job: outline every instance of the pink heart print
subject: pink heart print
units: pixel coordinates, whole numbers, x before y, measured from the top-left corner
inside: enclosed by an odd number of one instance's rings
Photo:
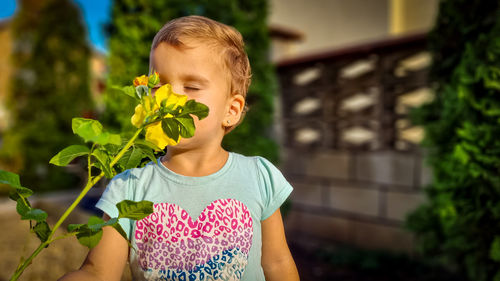
[[[240,280],[248,260],[248,254],[252,244],[253,228],[253,221],[247,207],[240,201],[233,199],[220,199],[214,201],[203,210],[197,220],[193,221],[190,215],[178,205],[169,203],[159,203],[154,205],[154,212],[144,219],[136,221],[135,238],[138,251],[138,261],[143,271],[154,277],[169,280]]]

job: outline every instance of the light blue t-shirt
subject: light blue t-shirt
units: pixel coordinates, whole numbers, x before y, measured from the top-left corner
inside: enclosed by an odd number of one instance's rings
[[[156,162],[151,161],[146,166],[127,170],[115,176],[110,182],[96,206],[111,217],[118,217],[116,203],[126,199],[136,201],[147,200],[154,202],[154,213],[139,221],[120,219],[120,223],[132,244],[137,250],[129,249],[129,263],[134,280],[241,280],[254,281],[265,280],[261,264],[261,222],[273,214],[290,194],[292,190],[291,186],[276,167],[266,159],[258,156],[250,157],[230,152],[225,165],[218,171],[210,175],[201,177],[189,177],[178,174],[165,167],[158,158]]]

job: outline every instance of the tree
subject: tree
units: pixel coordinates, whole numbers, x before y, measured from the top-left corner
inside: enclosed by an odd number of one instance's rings
[[[413,123],[421,125],[425,128],[425,138],[423,144],[429,151],[427,161],[433,170],[433,183],[425,188],[429,202],[422,206],[408,217],[407,226],[416,233],[422,253],[429,259],[434,259],[452,266],[459,272],[466,274],[472,280],[500,280],[500,163],[500,64],[500,2],[495,0],[487,1],[448,0],[441,2],[436,24],[429,36],[429,44],[433,59],[431,71],[431,80],[435,86],[436,100],[412,112]]]
[[[268,32],[266,19],[268,11],[267,0],[237,0],[197,1],[193,0],[137,1],[116,0],[113,5],[112,12],[112,18],[106,29],[109,37],[109,46],[110,54],[109,61],[110,71],[108,85],[126,85],[137,75],[147,73],[149,66],[149,54],[152,40],[157,31],[169,20],[182,16],[193,15],[202,15],[229,25],[233,26],[241,32],[245,41],[253,73],[252,81],[247,98],[250,109],[243,123],[225,137],[223,144],[227,149],[249,155],[259,154],[275,162],[278,160],[277,144],[270,139],[270,126],[272,121],[273,97],[277,92],[277,80],[272,66],[268,59],[269,46],[270,42]],[[132,128],[130,122],[130,115],[134,112],[132,101],[125,98],[119,98],[117,93],[109,91],[105,95],[106,110],[101,119],[108,126],[116,128]]]
[[[89,92],[89,60],[90,50],[87,42],[86,30],[81,18],[79,10],[71,0],[20,1],[19,10],[12,20],[13,48],[12,60],[14,69],[11,84],[11,89],[7,103],[13,117],[14,123],[4,135],[4,144],[1,155],[5,166],[13,158],[19,158],[23,160],[21,171],[23,178],[23,184],[36,190],[49,190],[74,187],[80,179],[60,168],[48,164],[51,157],[68,145],[80,140],[72,133],[71,119],[92,111],[93,107]]]

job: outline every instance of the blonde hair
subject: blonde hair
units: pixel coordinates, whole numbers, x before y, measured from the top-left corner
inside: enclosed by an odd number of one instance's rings
[[[192,39],[200,41],[218,51],[221,57],[222,65],[230,76],[231,83],[230,90],[230,94],[241,94],[245,99],[251,82],[251,69],[248,57],[244,49],[245,45],[241,33],[233,27],[202,16],[194,15],[174,19],[169,21],[158,31],[153,40],[151,48],[151,54],[158,45],[163,42],[167,43],[173,46],[188,47],[181,39]],[[246,103],[240,119],[236,124],[226,127],[226,134],[241,123],[248,109]],[[152,57],[150,54],[150,75],[152,71]]]

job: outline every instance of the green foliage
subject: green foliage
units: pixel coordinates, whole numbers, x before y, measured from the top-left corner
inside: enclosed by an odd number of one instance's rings
[[[47,160],[63,147],[67,147],[79,139],[71,134],[69,120],[75,116],[80,116],[94,109],[89,92],[89,61],[90,51],[87,41],[87,35],[79,10],[71,0],[48,0],[46,1],[20,1],[18,10],[11,23],[14,49],[12,55],[13,72],[7,101],[7,106],[13,117],[13,125],[3,134],[3,145],[0,149],[0,161],[2,165],[22,174],[25,184],[39,190],[50,190],[76,187],[80,180],[76,175],[70,174],[61,167],[47,165]],[[13,168],[12,163],[17,163]]]
[[[127,84],[139,73],[147,73],[149,69],[149,54],[152,40],[157,31],[168,21],[174,18],[195,14],[205,16],[229,25],[233,26],[241,32],[246,43],[246,48],[252,67],[252,81],[247,98],[250,110],[246,115],[244,122],[226,136],[223,142],[224,147],[230,150],[248,155],[261,155],[276,163],[278,156],[277,144],[270,138],[270,126],[272,121],[273,103],[274,96],[277,92],[277,82],[274,70],[268,59],[270,43],[266,19],[268,12],[268,4],[266,0],[202,0],[134,1],[116,0],[112,9],[112,20],[107,27],[110,54],[109,59],[110,71],[108,85]],[[134,103],[132,99],[119,98],[120,93],[113,88],[107,91],[104,98],[106,105],[106,110],[100,119],[111,128],[121,128],[125,131],[131,131],[130,116],[134,109]],[[182,131],[182,133],[190,134],[190,132]]]
[[[137,220],[143,219],[153,212],[153,203],[148,201],[135,202],[128,200],[123,200],[116,205],[118,209],[119,213],[119,218],[127,218]]]
[[[500,3],[496,1],[476,1],[457,0],[441,2],[439,14],[435,28],[430,34],[430,47],[433,57],[433,65],[431,71],[431,78],[436,94],[434,101],[417,109],[412,112],[413,123],[424,126],[425,138],[423,142],[429,153],[427,161],[433,170],[433,183],[425,189],[430,201],[421,207],[408,217],[407,226],[418,235],[421,252],[429,259],[446,263],[473,280],[495,280],[500,277],[500,264],[498,250],[498,237],[500,233],[500,142],[500,104],[499,100],[500,90]]]
[[[50,234],[51,230],[47,222],[45,221],[38,221],[33,230],[42,243],[43,242],[47,241]]]
[[[86,155],[90,152],[89,148],[85,146],[81,145],[72,145],[64,149],[54,156],[49,162],[50,163],[59,166],[65,166],[69,164],[72,160],[79,156]]]
[[[46,222],[48,216],[46,212],[40,209],[36,209],[32,207],[28,199],[33,193],[31,189],[21,186],[19,175],[8,171],[0,170],[0,183],[8,185],[10,187],[9,198],[17,202],[16,206],[16,210],[21,217],[22,220],[30,220],[30,231],[34,232],[41,241],[42,242],[46,241],[50,232],[50,228]],[[31,222],[32,220],[37,222],[36,226],[32,226]]]
[[[67,165],[75,158],[81,156],[86,156],[88,163],[88,176],[87,183],[73,204],[68,208],[57,222],[52,231],[46,221],[48,214],[42,210],[32,208],[27,198],[33,194],[32,190],[21,186],[19,176],[11,172],[0,170],[0,184],[8,185],[10,189],[9,197],[17,202],[16,209],[21,216],[21,220],[30,220],[30,231],[35,233],[42,242],[28,259],[21,258],[20,263],[10,280],[16,280],[37,254],[55,240],[71,235],[75,235],[81,244],[90,248],[95,247],[103,236],[103,226],[113,226],[127,241],[130,247],[131,245],[125,232],[117,221],[121,218],[126,218],[134,220],[142,219],[153,212],[153,203],[148,201],[136,202],[125,200],[116,204],[120,216],[111,219],[106,222],[98,217],[90,217],[88,224],[74,224],[68,226],[69,234],[52,239],[55,232],[86,194],[102,177],[113,178],[117,173],[115,167],[122,170],[134,168],[139,164],[141,159],[147,157],[155,161],[153,152],[160,149],[147,140],[156,141],[148,136],[146,140],[137,139],[141,133],[150,123],[172,121],[176,126],[161,131],[169,137],[177,139],[181,133],[185,137],[192,137],[195,129],[192,114],[203,120],[208,114],[208,106],[192,101],[182,104],[175,103],[167,106],[167,100],[176,94],[167,91],[166,97],[162,97],[159,108],[150,106],[158,103],[157,97],[150,96],[150,87],[154,87],[154,82],[158,82],[159,78],[156,73],[148,78],[148,86],[139,85],[135,87],[137,98],[141,103],[138,107],[140,114],[134,116],[134,125],[138,127],[131,138],[124,142],[120,134],[115,134],[104,131],[102,124],[97,120],[76,117],[72,119],[72,130],[74,134],[80,136],[85,143],[89,142],[93,144],[90,149],[84,145],[72,145],[57,153],[49,162],[59,167]],[[93,166],[102,171],[96,176],[92,176]],[[127,87],[116,88],[124,94],[129,95]],[[33,228],[32,221],[37,221]],[[144,103],[148,103],[147,108]]]
[[[103,232],[102,227],[106,225],[105,221],[100,218],[92,215],[89,219],[87,224],[72,224],[68,225],[68,232],[76,232],[76,236],[79,242],[83,245],[89,248],[92,248],[96,246],[102,237]]]
[[[79,242],[90,249],[97,245],[102,237],[103,232],[102,228],[106,226],[110,226],[116,229],[128,242],[130,247],[132,246],[128,240],[128,238],[125,232],[119,223],[119,218],[127,218],[135,220],[139,220],[146,217],[152,213],[153,213],[153,203],[149,201],[145,201],[136,202],[128,200],[124,200],[116,204],[120,215],[116,218],[110,218],[107,222],[100,218],[95,216],[91,216],[87,224],[72,224],[68,225],[68,232],[72,233],[76,233],[76,236]]]
[[[81,118],[72,118],[72,128],[73,132],[83,138],[85,142],[93,142],[97,144],[104,145],[109,144],[107,143],[118,145],[122,142],[119,134],[114,134],[107,132],[102,131],[103,127],[99,121],[91,119]]]

